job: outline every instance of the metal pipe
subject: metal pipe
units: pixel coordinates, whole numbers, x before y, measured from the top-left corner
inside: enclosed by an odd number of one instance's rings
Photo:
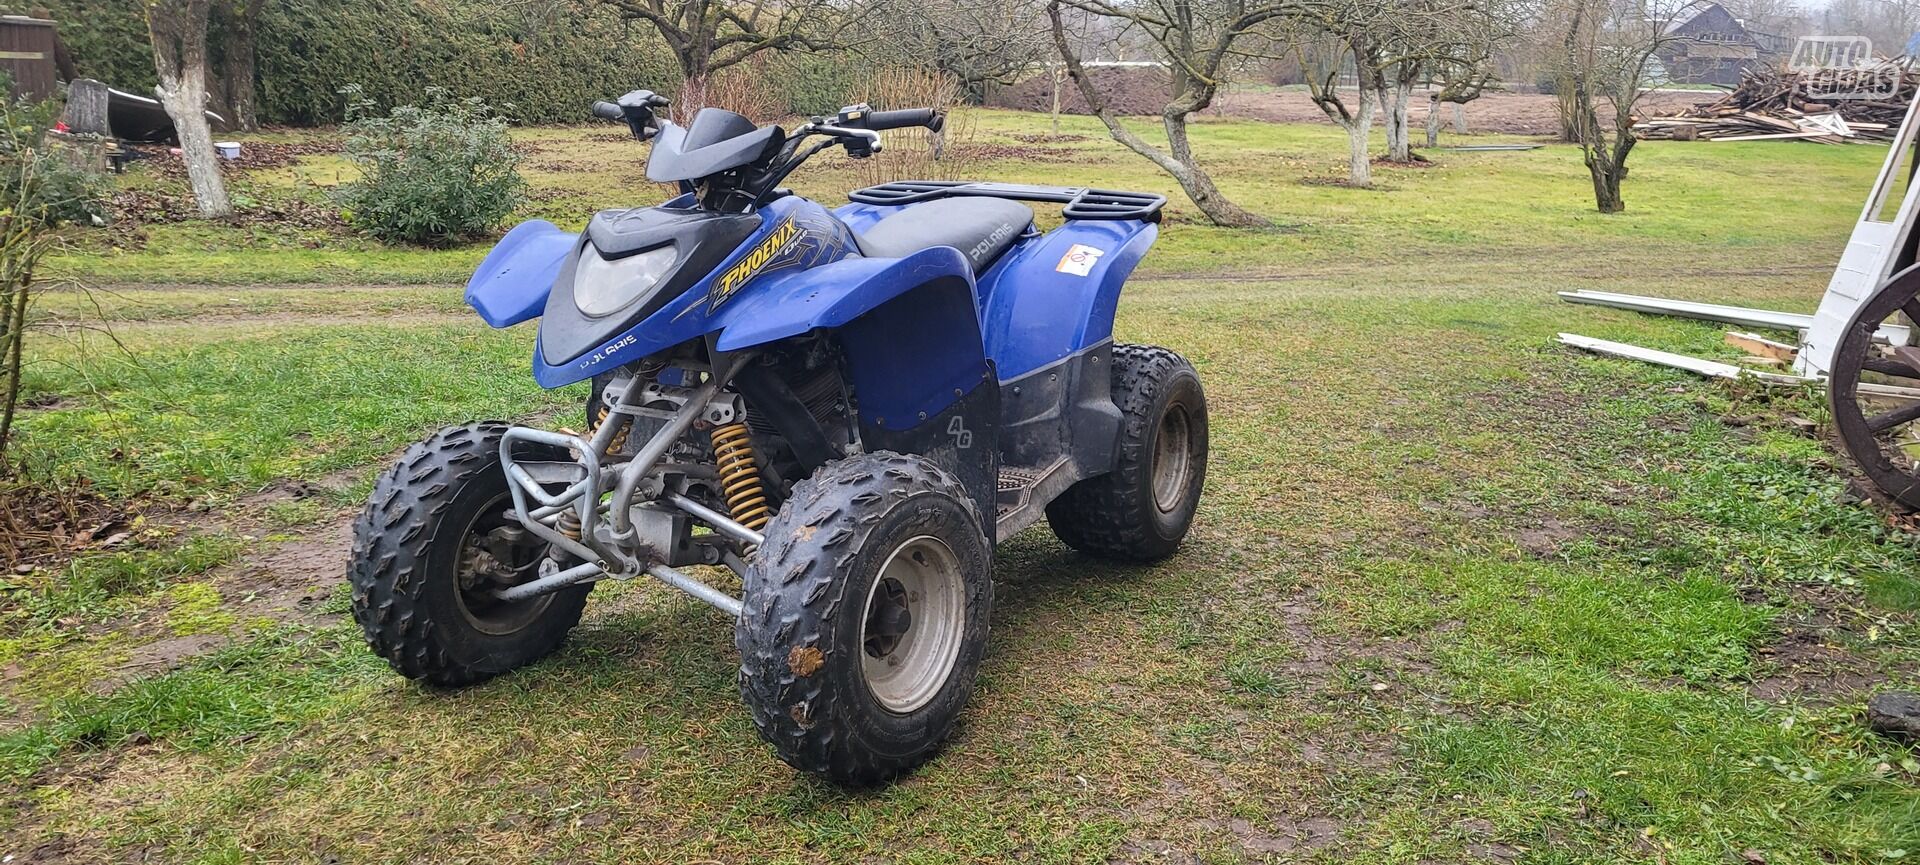
[[[553,592],[579,583],[591,581],[605,574],[597,564],[587,563],[530,582],[495,591],[493,596],[502,601],[514,602],[528,599]]]
[[[630,508],[635,490],[639,482],[703,413],[722,384],[718,376],[713,376],[695,390],[677,414],[651,438],[635,458],[619,469],[620,476],[611,504],[612,529],[616,536],[624,537],[631,532]]]
[[[585,493],[584,484],[576,482],[557,494],[547,494],[540,483],[518,464],[507,464],[507,471],[512,480],[517,481],[525,492],[547,507],[562,508]]]
[[[734,520],[683,495],[676,493],[670,493],[665,497],[668,502],[731,538],[756,546],[764,544],[764,535]]]
[[[737,619],[741,614],[743,607],[742,601],[708,585],[662,564],[653,564],[648,567],[646,572],[667,585],[694,597]]]

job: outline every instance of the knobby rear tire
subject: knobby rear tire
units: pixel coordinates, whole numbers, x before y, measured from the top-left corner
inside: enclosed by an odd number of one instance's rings
[[[1112,472],[1080,481],[1046,506],[1048,525],[1064,544],[1086,554],[1123,561],[1150,562],[1172,556],[1190,529],[1204,483],[1208,451],[1208,429],[1205,397],[1196,371],[1183,356],[1158,346],[1118,344],[1112,350],[1111,385],[1113,399],[1122,412],[1121,435]],[[1156,470],[1175,458],[1181,460],[1178,478],[1168,482],[1174,488],[1156,490]],[[1156,454],[1176,434],[1181,440],[1156,461]]]

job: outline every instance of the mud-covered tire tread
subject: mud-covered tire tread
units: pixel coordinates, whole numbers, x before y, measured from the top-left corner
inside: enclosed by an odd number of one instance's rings
[[[960,481],[924,457],[881,451],[829,463],[798,484],[769,529],[748,573],[743,613],[736,623],[736,644],[741,654],[740,692],[761,735],[789,765],[847,785],[864,786],[884,782],[925,762],[940,749],[960,708],[967,702],[984,650],[991,599],[990,549],[979,529],[979,512]],[[953,671],[923,743],[908,753],[884,755],[850,743],[860,706],[840,704],[866,695],[835,687],[832,675],[796,675],[791,661],[798,644],[825,645],[839,614],[863,615],[865,609],[841,608],[836,584],[843,570],[852,566],[879,522],[909,498],[937,492],[958,506],[958,524],[973,532],[975,550],[955,550],[963,565],[973,561],[980,571],[968,590],[972,615]]]
[[[1157,414],[1164,392],[1182,375],[1192,378],[1200,404],[1196,432],[1201,438],[1200,457],[1192,483],[1196,490],[1204,485],[1206,421],[1197,373],[1186,359],[1170,349],[1152,345],[1116,344],[1112,349],[1111,393],[1123,416],[1113,471],[1079,482],[1047,505],[1046,514],[1050,528],[1063,543],[1078,551],[1103,558],[1142,562],[1156,561],[1172,555],[1186,531],[1185,525],[1171,538],[1152,522],[1156,510],[1149,481],[1141,480],[1152,471],[1152,443],[1149,431],[1161,420]]]
[[[499,473],[498,446],[508,423],[489,421],[445,428],[408,448],[396,463],[377,480],[373,492],[354,525],[354,540],[348,570],[353,612],[370,647],[403,676],[447,688],[473,684],[548,655],[562,644],[568,631],[579,622],[591,586],[555,593],[537,625],[529,628],[507,664],[479,667],[459,662],[436,632],[445,627],[466,627],[466,622],[441,623],[425,613],[430,576],[423,573],[439,520],[456,495],[485,472]]]

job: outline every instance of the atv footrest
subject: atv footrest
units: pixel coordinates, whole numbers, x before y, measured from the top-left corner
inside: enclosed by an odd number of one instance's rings
[[[1040,470],[1028,468],[1002,467],[999,471],[997,485],[997,516],[1003,516],[1024,503],[1032,489],[1044,475]]]
[[[1046,504],[1081,478],[1068,459],[1062,458],[1052,465],[1043,467],[1022,467],[1004,466],[999,469],[996,506],[996,541],[1002,541],[1039,520],[1043,516]]]

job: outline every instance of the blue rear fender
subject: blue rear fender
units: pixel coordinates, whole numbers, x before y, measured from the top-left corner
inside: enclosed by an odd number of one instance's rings
[[[1157,224],[1134,220],[1071,220],[1051,232],[1019,244],[988,269],[979,282],[983,342],[1003,381],[1018,378],[1110,340],[1119,296],[1129,276],[1159,235]]]

